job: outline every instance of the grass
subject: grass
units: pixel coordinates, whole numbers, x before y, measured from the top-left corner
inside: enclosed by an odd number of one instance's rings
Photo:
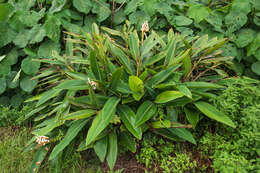
[[[29,165],[33,158],[31,157],[33,157],[32,153],[28,152],[29,153],[23,153],[24,145],[25,147],[27,140],[28,142],[31,137],[31,136],[28,129],[24,128],[19,129],[17,130],[13,130],[9,128],[0,128],[0,167],[1,173],[23,173],[27,170]]]

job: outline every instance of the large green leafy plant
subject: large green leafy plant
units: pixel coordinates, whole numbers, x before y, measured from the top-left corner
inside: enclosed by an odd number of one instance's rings
[[[107,28],[103,28],[108,34],[101,33],[95,23],[92,28],[92,34],[88,33],[81,35],[68,33],[67,44],[67,54],[60,56],[57,52],[53,51],[53,58],[49,57],[35,60],[46,63],[35,78],[39,80],[39,87],[45,91],[27,101],[37,101],[35,110],[26,115],[26,119],[38,113],[34,120],[39,122],[33,133],[38,136],[47,135],[50,139],[50,144],[46,144],[54,147],[48,160],[54,160],[61,156],[62,151],[69,145],[73,145],[74,141],[81,142],[78,151],[93,148],[102,162],[106,159],[110,168],[114,167],[118,151],[118,143],[133,152],[136,152],[136,139],[141,140],[143,132],[150,130],[174,141],[182,141],[186,140],[194,144],[196,143],[190,132],[184,128],[195,127],[203,114],[210,118],[235,128],[232,121],[224,114],[219,111],[208,102],[209,98],[217,97],[214,92],[225,87],[207,81],[220,76],[218,66],[224,66],[229,67],[229,57],[222,57],[218,48],[227,42],[224,38],[220,40],[216,38],[209,40],[207,36],[185,38],[170,30],[167,35],[159,36],[153,31],[148,35],[147,28],[143,28],[140,39],[138,34],[129,23],[123,27],[121,32]],[[38,161],[44,158],[47,153],[42,145],[31,169],[39,169]],[[57,144],[56,135],[59,130],[66,131],[64,135]],[[75,136],[79,136],[77,141]]]

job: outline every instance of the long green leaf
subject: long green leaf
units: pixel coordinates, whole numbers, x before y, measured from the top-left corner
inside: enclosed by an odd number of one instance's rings
[[[111,97],[105,104],[103,108],[96,117],[93,121],[91,126],[88,132],[86,140],[86,145],[88,145],[95,140],[96,137],[107,127],[109,123],[112,119],[115,113],[116,107],[120,100],[119,98],[115,97]]]
[[[90,62],[90,66],[92,71],[95,76],[96,79],[98,80],[102,80],[102,76],[99,65],[98,66],[97,56],[94,55],[96,54],[92,51],[93,52],[90,52],[89,56]]]
[[[29,170],[30,173],[35,173],[39,171],[40,166],[48,152],[46,149],[46,146],[41,146],[43,147],[40,147],[34,157],[34,161],[33,159],[32,164]]]
[[[107,152],[108,144],[107,136],[106,136],[101,139],[96,141],[94,145],[94,150],[97,155],[102,163],[103,161],[104,163],[104,160],[106,156]]]
[[[123,72],[123,68],[118,68],[117,70],[113,72],[112,77],[110,84],[110,88],[113,90],[117,90],[116,89],[118,86],[122,77]]]
[[[64,80],[66,81],[62,81],[59,85],[54,88],[56,89],[60,89],[64,90],[68,89],[69,90],[73,90],[78,88],[82,88],[84,90],[88,89],[88,85],[86,80]]]
[[[171,133],[179,137],[180,138],[181,138],[190,142],[194,144],[196,144],[196,142],[191,133],[187,130],[183,128],[171,128],[169,129],[168,129]]]
[[[120,62],[121,63],[122,63],[124,67],[129,74],[133,74],[133,71],[130,65],[130,61],[127,55],[119,48],[115,46],[111,43],[109,44],[112,55],[114,55]]]
[[[155,105],[150,101],[145,101],[144,103],[140,105],[137,111],[135,123],[136,128],[137,127],[141,125],[147,121],[153,116],[156,114],[157,109]]]
[[[130,34],[129,39],[129,44],[130,52],[134,60],[138,60],[140,57],[139,45],[139,41],[138,36],[136,32],[132,32],[134,33]]]
[[[141,140],[142,136],[142,131],[141,127],[135,127],[135,118],[136,116],[134,112],[129,106],[125,105],[121,105],[118,107],[118,111],[117,111],[120,116],[121,119],[126,127],[137,139]]]
[[[174,71],[180,67],[180,65],[176,65],[172,66],[165,70],[163,70],[155,75],[150,79],[147,82],[147,84],[148,86],[153,88],[155,86],[159,84],[169,77]]]
[[[156,103],[165,103],[176,99],[184,96],[185,95],[181,92],[177,91],[166,91],[164,92],[163,92],[156,97],[155,102]]]
[[[124,133],[120,133],[120,138],[119,136],[120,141],[119,143],[123,146],[127,148],[129,150],[134,153],[136,152],[136,142],[134,138],[127,132],[122,132]]]
[[[73,123],[68,130],[64,138],[59,144],[55,146],[51,154],[50,155],[49,160],[51,160],[55,158],[65,147],[69,145],[71,141],[75,138],[80,131],[86,124],[89,120],[90,119],[87,119],[83,120],[78,120]]]
[[[186,108],[184,108],[184,109],[186,116],[187,119],[193,127],[194,129],[199,121],[199,112],[195,111],[195,112],[190,110]]]
[[[47,91],[45,92],[37,103],[36,106],[37,107],[41,105],[49,100],[54,97],[58,95],[61,91],[61,89],[53,89],[49,91]]]
[[[86,110],[82,110],[71,113],[63,117],[65,121],[66,120],[73,120],[84,119],[89,117],[95,114],[96,114],[96,110],[88,109]]]
[[[223,113],[218,110],[213,106],[208,103],[201,101],[194,103],[197,108],[204,114],[210,118],[220,122],[234,128],[236,127],[235,125],[229,117]]]
[[[109,166],[111,170],[113,169],[116,162],[118,149],[117,142],[117,136],[115,132],[111,133],[109,135],[109,143],[108,147],[107,160]]]
[[[204,88],[213,89],[224,88],[226,87],[217,84],[206,82],[185,82],[185,85],[189,88]]]

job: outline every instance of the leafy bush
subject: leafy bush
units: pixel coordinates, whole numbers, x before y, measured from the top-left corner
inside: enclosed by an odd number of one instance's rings
[[[217,49],[226,42],[225,38],[220,40],[216,38],[209,40],[207,36],[186,39],[170,30],[167,36],[158,36],[154,31],[148,36],[147,27],[142,31],[140,40],[137,32],[129,24],[125,25],[121,32],[106,28],[102,28],[113,36],[106,34],[101,34],[96,24],[93,24],[92,34],[86,33],[82,35],[71,34],[68,39],[75,43],[68,47],[69,55],[61,56],[54,52],[54,58],[44,59],[38,59],[38,61],[47,63],[36,78],[44,82],[38,84],[49,89],[27,101],[37,101],[35,110],[26,115],[27,119],[39,111],[40,115],[36,117],[34,121],[40,121],[33,133],[38,136],[49,135],[51,142],[55,146],[50,155],[49,160],[55,159],[72,140],[81,132],[80,144],[78,150],[93,148],[102,162],[106,159],[110,168],[114,167],[117,156],[117,141],[121,141],[128,150],[136,152],[136,143],[135,138],[142,139],[142,134],[149,129],[153,132],[175,141],[182,141],[186,140],[194,144],[196,143],[190,132],[184,128],[195,127],[199,120],[200,112],[213,119],[229,126],[235,127],[232,121],[208,102],[208,98],[217,97],[212,93],[225,87],[205,81],[194,81],[209,74],[218,76],[217,69],[211,66],[217,65],[227,65],[229,59],[222,56]],[[64,138],[56,145],[57,140],[54,140],[57,129],[67,131]],[[42,160],[47,153],[43,146],[39,151]],[[185,110],[187,121],[181,115]],[[187,124],[188,120],[192,125]],[[74,54],[74,50],[79,50]],[[87,134],[86,138],[83,134]]]
[[[23,121],[23,117],[24,119],[25,115],[31,111],[33,109],[27,106],[23,106],[21,110],[20,110],[17,108],[13,108],[0,106],[0,127],[15,126],[20,125]]]
[[[91,0],[87,1],[79,0],[45,0],[33,1],[21,0],[17,1],[13,0],[5,1],[0,2],[0,32],[0,92],[1,96],[7,96],[2,99],[13,98],[9,102],[14,103],[23,101],[23,95],[29,95],[37,85],[38,80],[30,80],[37,72],[40,67],[40,63],[31,60],[36,57],[44,58],[52,56],[52,51],[61,52],[64,48],[63,34],[62,31],[66,31],[80,34],[84,32],[91,32],[91,25],[93,22],[112,27],[119,28],[127,19],[140,30],[142,23],[147,20],[151,28],[164,34],[170,27],[177,31],[187,35],[203,35],[208,34],[210,38],[217,36],[220,38],[229,37],[231,41],[223,50],[226,55],[236,57],[233,67],[240,74],[244,73],[248,75],[257,77],[259,74],[259,39],[260,35],[256,32],[259,28],[260,15],[260,5],[258,0],[253,0],[213,1],[188,1],[154,0],[149,1],[139,0],[97,0]],[[227,76],[226,72],[221,74]]]
[[[207,133],[199,140],[199,149],[202,153],[202,157],[211,158],[213,162],[212,166],[216,172],[256,172],[260,170],[259,163],[259,151],[260,145],[259,136],[260,138],[259,113],[260,109],[259,104],[260,93],[259,86],[260,88],[259,81],[246,78],[231,78],[221,82],[224,83],[228,86],[216,100],[215,98],[215,105],[229,116],[233,120],[236,125],[236,129],[229,128],[221,125],[215,127],[216,134]]]

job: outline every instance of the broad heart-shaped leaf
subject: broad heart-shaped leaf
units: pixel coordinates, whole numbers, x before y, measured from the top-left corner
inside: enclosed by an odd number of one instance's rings
[[[22,69],[25,74],[30,75],[36,74],[36,73],[40,67],[40,62],[33,61],[33,58],[29,57],[28,57],[24,59],[23,60],[21,66]]]
[[[16,48],[13,48],[6,56],[5,58],[9,65],[13,65],[17,63],[18,59],[18,52]]]
[[[48,152],[46,149],[46,146],[41,146],[36,153],[34,157],[34,161],[33,159],[32,164],[29,170],[30,173],[34,173],[38,172],[41,164]]]
[[[235,11],[233,12],[232,12],[225,16],[225,21],[224,19],[227,29],[228,27],[227,33],[229,34],[233,33],[233,32],[238,30],[243,26],[246,24],[247,20],[248,19],[246,14]]]
[[[171,133],[177,136],[182,139],[186,140],[194,144],[196,144],[196,142],[191,133],[187,130],[183,128],[172,128],[168,129]]]
[[[11,67],[8,63],[7,61],[1,61],[0,64],[0,75],[4,75],[2,76],[8,75],[11,71]]]
[[[119,137],[120,141],[119,143],[124,147],[125,147],[129,150],[134,153],[136,152],[136,142],[134,138],[127,132],[122,132]]]
[[[104,162],[105,157],[106,157],[108,145],[108,137],[106,136],[104,137],[103,138],[96,141],[94,145],[94,150],[97,155],[102,163],[103,162]]]
[[[208,8],[202,5],[196,4],[195,5],[191,5],[188,10],[187,13],[187,15],[191,18],[193,18],[195,22],[199,23],[200,22],[208,16],[209,14]]]
[[[186,117],[191,125],[194,127],[192,128],[195,128],[199,120],[199,112],[195,112],[190,110],[186,108],[184,108],[184,109],[186,116]]]
[[[46,35],[52,40],[57,43],[59,42],[60,36],[60,24],[61,24],[57,17],[50,15],[49,15],[44,25],[44,27],[46,31]]]
[[[52,153],[50,155],[49,160],[51,160],[55,158],[65,147],[69,145],[71,141],[75,138],[80,131],[86,124],[89,120],[90,119],[86,119],[84,120],[78,120],[73,123],[69,128],[65,136],[60,143],[56,145],[52,151]]]
[[[95,114],[96,114],[96,110],[88,109],[84,110],[80,110],[69,114],[64,116],[63,119],[66,120],[73,120],[84,119],[89,117]]]
[[[174,18],[175,22],[177,26],[185,26],[190,25],[193,21],[190,19],[184,16],[177,16],[175,17]]]
[[[7,86],[6,81],[6,79],[4,78],[0,78],[0,95],[5,92]]]
[[[110,84],[110,88],[113,90],[116,90],[118,85],[119,85],[121,79],[123,74],[123,68],[119,68],[117,69],[113,72]]]
[[[260,61],[257,61],[251,65],[251,68],[253,72],[259,75],[260,75]]]
[[[251,4],[250,0],[233,0],[232,5],[232,9],[230,10],[240,12],[246,14],[248,14],[251,10]]]
[[[65,0],[53,0],[51,4],[52,4],[51,8],[49,9],[49,13],[52,14],[58,12],[62,10],[67,1]]]
[[[73,5],[78,11],[83,13],[88,14],[90,10],[92,7],[92,1],[80,0],[73,0]]]
[[[97,21],[100,22],[104,21],[106,19],[110,16],[111,12],[109,3],[105,3],[104,1],[94,1],[93,4],[92,12],[97,14]]]
[[[11,5],[8,3],[0,3],[0,22],[1,22],[6,19],[7,19],[9,14],[11,13],[13,9]]]
[[[117,141],[117,137],[116,132],[111,133],[109,135],[108,148],[107,159],[106,159],[109,166],[111,170],[113,169],[116,162],[118,149]]]
[[[156,103],[166,103],[168,102],[184,96],[185,95],[181,92],[179,91],[165,91],[163,92],[156,97],[155,102]]]
[[[129,106],[125,105],[121,105],[119,106],[117,111],[121,119],[126,127],[129,131],[130,132],[138,139],[141,140],[142,136],[142,131],[141,127],[135,127],[135,120],[136,116],[134,112]]]
[[[42,41],[45,36],[46,36],[46,32],[44,27],[42,25],[38,24],[34,26],[28,33],[28,40],[30,40],[30,44],[34,44]]]
[[[155,106],[151,101],[145,101],[144,103],[140,105],[138,109],[136,114],[135,127],[137,127],[141,125],[147,121],[153,116],[156,114],[157,110],[156,104]]]
[[[111,97],[111,98],[107,100],[103,108],[96,117],[93,121],[91,126],[88,132],[86,140],[86,146],[87,146],[92,142],[93,142],[98,135],[107,127],[109,123],[112,119],[116,110],[116,107],[120,100],[119,98],[115,97]]]
[[[142,97],[144,94],[144,86],[143,81],[136,76],[130,76],[129,79],[129,86],[133,93],[133,98],[134,96],[135,100],[139,101]]]
[[[254,39],[255,37],[255,33],[256,35],[255,31],[249,28],[245,28],[245,29],[240,30],[236,36],[238,37],[235,40],[236,45],[240,48],[244,47],[251,43]]]
[[[38,80],[33,80],[28,76],[27,76],[20,81],[20,86],[22,90],[29,93],[33,91],[33,90],[37,84]]]
[[[229,126],[235,128],[235,125],[229,117],[215,108],[215,107],[206,102],[200,101],[194,103],[197,108],[204,114],[210,118],[220,122]]]

